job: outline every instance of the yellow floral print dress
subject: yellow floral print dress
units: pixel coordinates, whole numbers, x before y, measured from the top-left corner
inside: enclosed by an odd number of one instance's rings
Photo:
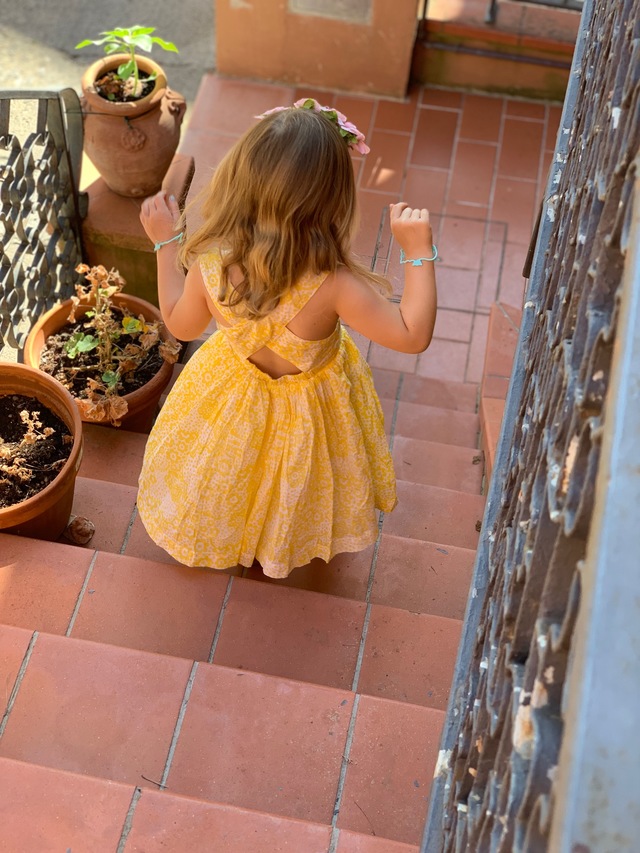
[[[373,386],[370,369],[340,323],[330,337],[319,341],[302,340],[286,327],[321,284],[326,275],[306,275],[283,296],[276,310],[259,320],[241,319],[217,299],[221,262],[215,250],[201,257],[201,268],[206,287],[229,326],[219,328],[188,361],[164,404],[148,440],[140,480],[138,509],[150,537],[182,564],[222,569],[259,562],[266,575],[279,579],[318,556],[328,562],[335,554],[362,550],[375,541],[378,531],[375,508],[390,512],[396,504],[395,476],[384,430],[382,410]],[[264,345],[294,364],[303,372],[272,379],[247,359]]]

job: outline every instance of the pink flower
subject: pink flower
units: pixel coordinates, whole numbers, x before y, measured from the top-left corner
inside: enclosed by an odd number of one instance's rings
[[[363,155],[369,153],[370,149],[365,142],[365,137],[352,122],[348,121],[345,115],[332,107],[320,105],[314,98],[301,98],[292,105],[295,108],[305,109],[324,113],[328,119],[337,125],[343,138],[344,138],[350,148]],[[265,112],[257,118],[261,119],[268,115],[285,110],[287,107],[279,106]]]
[[[271,114],[273,114],[288,109],[287,107],[281,106],[276,107],[266,111],[262,114],[258,116],[254,118],[261,119]]]

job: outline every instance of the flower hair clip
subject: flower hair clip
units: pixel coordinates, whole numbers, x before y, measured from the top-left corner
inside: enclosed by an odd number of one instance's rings
[[[331,107],[320,105],[314,98],[304,98],[297,101],[293,104],[294,108],[306,109],[321,113],[338,127],[340,133],[347,143],[350,148],[363,155],[369,153],[370,149],[366,144],[364,134],[340,112]],[[268,115],[288,109],[288,107],[280,106],[267,111],[256,118],[261,119]]]

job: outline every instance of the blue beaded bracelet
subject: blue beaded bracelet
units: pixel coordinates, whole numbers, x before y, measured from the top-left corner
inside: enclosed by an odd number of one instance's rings
[[[173,237],[165,241],[156,242],[153,248],[153,251],[156,252],[162,247],[176,241],[182,242],[184,238],[184,232],[181,232]]]
[[[438,256],[438,251],[436,246],[432,244],[432,249],[433,253],[432,257],[426,258],[407,259],[404,252],[401,248],[400,251],[400,264],[410,263],[414,266],[422,266],[422,262],[425,261],[429,262],[437,260]]]

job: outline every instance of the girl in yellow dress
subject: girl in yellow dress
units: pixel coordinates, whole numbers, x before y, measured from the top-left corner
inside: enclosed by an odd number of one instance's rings
[[[435,255],[428,212],[399,203],[391,206],[391,231],[406,256],[405,289],[399,304],[391,303],[379,290],[386,283],[357,262],[349,251],[356,220],[356,191],[349,147],[367,153],[363,135],[340,114],[309,99],[269,112],[236,143],[218,167],[200,205],[198,227],[187,232],[175,200],[160,193],[142,203],[141,221],[157,252],[159,303],[166,326],[180,340],[196,340],[214,318],[218,328],[184,367],[150,434],[140,478],[138,509],[151,538],[183,564],[221,569],[259,562],[265,574],[279,579],[318,556],[328,562],[336,553],[362,550],[374,542],[378,532],[376,508],[389,513],[396,504],[395,478],[380,406],[369,368],[341,323],[394,350],[413,354],[425,350],[431,340],[436,314]]]

